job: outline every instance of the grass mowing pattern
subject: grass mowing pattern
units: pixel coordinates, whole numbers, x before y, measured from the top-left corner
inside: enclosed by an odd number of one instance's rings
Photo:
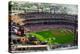
[[[48,44],[63,44],[72,43],[74,39],[74,33],[72,31],[65,29],[55,29],[51,30],[47,30],[38,32],[35,32],[29,33],[34,36],[38,39],[42,41],[48,41]]]

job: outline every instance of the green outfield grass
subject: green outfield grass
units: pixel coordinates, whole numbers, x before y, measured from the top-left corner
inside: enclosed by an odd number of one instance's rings
[[[42,41],[47,41],[49,45],[50,44],[65,44],[72,43],[74,40],[74,33],[72,31],[65,29],[55,29],[51,30],[47,29],[49,30],[44,30],[39,32],[35,32],[29,33],[34,36],[38,39]]]

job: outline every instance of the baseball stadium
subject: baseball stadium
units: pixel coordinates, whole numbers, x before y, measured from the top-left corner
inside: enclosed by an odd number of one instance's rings
[[[72,49],[77,48],[78,42],[77,44],[78,36],[78,16],[75,12],[77,11],[71,9],[71,7],[74,7],[74,9],[77,9],[77,5],[70,5],[66,4],[68,5],[64,4],[66,5],[60,4],[61,5],[57,4],[41,3],[35,3],[19,2],[20,3],[16,2],[9,2],[9,52],[23,52],[38,51],[54,50],[59,49]],[[71,13],[68,11],[72,10]],[[70,7],[67,7],[68,6]]]

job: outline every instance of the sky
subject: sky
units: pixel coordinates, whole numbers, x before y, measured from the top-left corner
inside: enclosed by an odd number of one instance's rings
[[[71,11],[68,11],[69,14],[78,14],[78,6],[76,5],[62,5],[66,7]]]

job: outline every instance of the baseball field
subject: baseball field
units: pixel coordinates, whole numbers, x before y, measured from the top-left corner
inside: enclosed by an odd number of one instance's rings
[[[29,33],[32,35],[30,36],[34,36],[39,40],[45,42],[47,42],[47,44],[68,44],[73,42],[74,38],[74,34],[71,30],[65,29],[45,29],[47,30],[43,30],[38,32],[33,32]]]

